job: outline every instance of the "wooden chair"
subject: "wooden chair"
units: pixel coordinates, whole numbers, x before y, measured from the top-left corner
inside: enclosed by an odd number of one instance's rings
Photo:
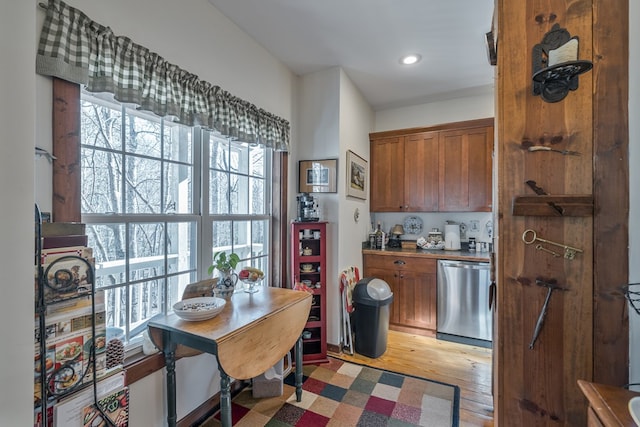
[[[184,291],[182,296],[182,300],[199,297],[207,297],[214,296],[213,290],[219,278],[216,277],[188,284]]]

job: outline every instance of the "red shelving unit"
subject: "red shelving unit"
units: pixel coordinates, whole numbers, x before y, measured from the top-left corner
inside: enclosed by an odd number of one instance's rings
[[[308,319],[304,331],[312,334],[307,338],[303,333],[303,363],[316,363],[327,362],[326,311],[326,222],[292,222],[291,227],[291,276],[294,282],[301,282],[313,289],[313,300]]]

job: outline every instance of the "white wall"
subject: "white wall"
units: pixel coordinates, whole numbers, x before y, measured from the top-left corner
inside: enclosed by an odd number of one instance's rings
[[[629,177],[630,187],[629,242],[629,283],[640,283],[640,220],[640,167],[640,125],[637,119],[640,115],[640,84],[635,76],[640,65],[640,27],[633,24],[640,22],[640,4],[636,1],[629,1],[629,10],[630,37],[629,44],[629,166],[630,172]],[[630,333],[630,383],[640,383],[640,315],[630,307],[629,313]],[[634,389],[640,390],[640,386]]]
[[[346,153],[349,149],[368,160],[369,149],[368,134],[372,129],[373,112],[343,71],[337,67],[302,76],[299,103],[299,142],[293,155],[296,165],[298,160],[337,158],[337,193],[313,193],[320,206],[322,220],[329,222],[327,229],[327,265],[326,269],[327,285],[327,343],[338,345],[340,341],[340,300],[338,274],[344,268],[350,265],[361,266],[361,248],[360,244],[364,237],[366,220],[354,226],[353,211],[358,206],[363,218],[368,218],[368,201],[346,197]],[[293,188],[297,189],[298,172],[297,167],[292,172]],[[291,217],[295,217],[295,207],[293,205]]]
[[[11,294],[25,303],[12,305],[18,312],[2,310],[2,316],[10,316],[2,322],[3,341],[7,342],[4,329],[11,325],[9,339],[14,345],[28,344],[28,350],[20,353],[15,361],[5,355],[2,366],[10,368],[3,376],[3,384],[12,384],[18,404],[2,408],[1,417],[17,413],[7,408],[28,408],[26,421],[0,425],[27,425],[31,418],[33,331],[33,289],[29,286],[14,286],[19,282],[30,283],[33,276],[31,261],[33,241],[23,236],[32,236],[34,191],[33,142],[44,148],[51,149],[51,82],[49,78],[35,75],[35,52],[44,12],[36,7],[37,2],[12,2],[12,7],[24,17],[17,20],[12,14],[3,10],[2,19],[3,43],[16,45],[16,52],[8,52],[3,57],[16,57],[16,72],[6,76],[3,71],[3,84],[7,87],[2,99],[11,101],[11,108],[3,108],[3,157],[2,179],[0,186],[4,200],[12,200],[11,204],[2,204],[8,212],[3,214],[3,242],[13,242],[9,258],[2,257],[3,271],[15,272],[17,278],[3,286],[12,286]],[[167,0],[111,0],[107,2],[95,0],[67,0],[68,4],[81,10],[98,23],[111,27],[115,34],[126,36],[183,68],[243,99],[292,122],[292,136],[297,133],[292,119],[298,78],[263,48],[221,14],[205,0],[178,2]],[[184,416],[219,390],[218,371],[211,356],[203,355],[177,361],[178,419]],[[139,427],[163,425],[166,418],[164,370],[133,384],[131,388],[131,424]],[[43,158],[36,159],[38,188],[36,200],[43,210],[51,210],[51,168]],[[297,170],[297,163],[290,163],[290,170]],[[13,377],[23,379],[23,385]],[[24,397],[22,387],[29,393]],[[151,20],[149,11],[155,11]],[[28,363],[28,369],[20,369]]]
[[[290,176],[295,180],[295,184],[291,187],[294,193],[298,191],[298,160],[339,159],[340,153],[340,68],[332,68],[302,76],[301,81],[299,99],[299,143],[293,153],[295,167],[291,171]],[[336,284],[332,279],[335,275],[337,261],[338,247],[339,212],[341,208],[339,193],[313,193],[314,200],[319,204],[320,220],[327,221],[326,245],[327,253],[325,270],[327,303],[327,342],[336,345],[339,341],[334,333],[335,325],[339,325],[339,321],[335,321],[333,310],[333,304],[331,295],[335,294]],[[338,160],[337,171],[337,185],[339,189],[344,180],[344,175],[341,169],[341,162]],[[290,211],[292,217],[296,217],[296,206]],[[295,205],[296,198],[291,196],[290,200]]]
[[[339,173],[343,178],[339,180],[338,192],[340,201],[337,226],[339,230],[337,243],[334,257],[336,269],[331,273],[336,285],[329,294],[328,318],[332,320],[328,328],[328,336],[332,337],[330,343],[339,343],[340,333],[340,322],[341,304],[338,279],[340,272],[349,266],[357,266],[362,274],[362,242],[366,240],[369,224],[369,196],[364,200],[346,195],[348,168],[346,157],[348,149],[366,160],[368,165],[370,161],[370,153],[369,134],[373,127],[374,112],[342,69],[340,75],[340,164]],[[357,220],[354,216],[357,208],[359,215]],[[367,194],[370,189],[366,188]]]
[[[486,92],[473,96],[422,104],[415,106],[377,111],[375,115],[375,132],[390,130],[429,126],[451,122],[494,117],[494,93],[491,88],[487,88]]]
[[[24,70],[34,70],[36,24],[35,15],[35,2],[5,2],[0,18],[0,55],[3,61],[0,83],[0,98],[3,102],[0,111],[0,185],[1,212],[0,240],[4,246],[0,258],[0,269],[4,277],[0,285],[0,291],[3,295],[3,304],[0,313],[0,340],[3,344],[2,362],[0,366],[0,382],[5,388],[0,399],[0,426],[29,426],[33,421],[33,391],[34,319],[33,315],[34,299],[33,274],[34,248],[33,232],[34,200],[35,90],[35,74]]]

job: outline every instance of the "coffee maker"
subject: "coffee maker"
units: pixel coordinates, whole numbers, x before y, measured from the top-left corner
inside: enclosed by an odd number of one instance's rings
[[[309,195],[309,193],[302,193],[297,196],[297,208],[298,216],[296,219],[297,222],[315,222],[320,221],[317,214],[316,205],[313,196]]]

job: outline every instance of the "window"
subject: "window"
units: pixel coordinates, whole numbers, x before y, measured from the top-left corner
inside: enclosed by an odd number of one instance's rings
[[[93,248],[95,261],[96,287],[105,290],[107,305],[107,327],[121,328],[128,342],[145,329],[147,321],[156,315],[170,311],[173,304],[180,299],[186,285],[205,277],[213,253],[219,251],[236,252],[241,258],[241,265],[252,265],[264,270],[268,279],[271,205],[271,150],[224,138],[204,129],[187,127],[145,112],[83,93],[81,104],[81,191],[82,221],[87,224],[89,246]]]

